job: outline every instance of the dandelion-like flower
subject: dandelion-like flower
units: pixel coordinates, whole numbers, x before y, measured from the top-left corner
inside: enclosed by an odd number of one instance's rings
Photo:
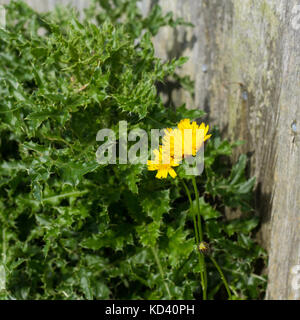
[[[191,123],[189,119],[183,119],[178,124],[177,128],[173,129],[166,129],[164,133],[166,134],[163,138],[163,145],[166,149],[170,145],[170,154],[178,161],[185,157],[191,156],[195,156],[200,149],[204,142],[212,136],[208,135],[209,125],[206,126],[204,122],[199,125],[194,121]]]
[[[177,175],[175,171],[172,167],[175,167],[179,165],[179,164],[175,162],[173,158],[169,156],[170,155],[165,152],[163,152],[163,150],[161,146],[160,147],[158,151],[157,149],[153,151],[155,156],[154,160],[148,160],[147,164],[148,166],[148,170],[151,171],[155,171],[157,170],[156,178],[160,179],[163,178],[167,178],[167,177],[169,173],[172,178],[175,178]]]
[[[184,119],[179,122],[178,127],[173,129],[169,128],[164,130],[164,135],[162,141],[162,146],[159,147],[159,150],[154,150],[155,159],[147,161],[148,170],[153,171],[157,171],[156,178],[167,178],[168,174],[174,178],[178,175],[172,167],[177,167],[183,158],[196,155],[206,140],[212,136],[207,134],[210,127],[202,122],[199,126],[195,121],[192,122],[188,119]]]

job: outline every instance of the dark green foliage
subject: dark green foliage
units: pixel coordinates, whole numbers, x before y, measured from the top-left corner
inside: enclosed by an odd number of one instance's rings
[[[185,194],[178,180],[159,181],[143,165],[99,165],[96,161],[95,153],[100,144],[96,140],[97,131],[102,128],[113,128],[118,135],[118,121],[128,120],[128,130],[138,127],[147,130],[172,126],[184,117],[197,118],[204,115],[200,110],[186,110],[184,106],[175,111],[165,108],[156,90],[156,84],[173,75],[176,68],[186,62],[184,58],[165,63],[155,57],[151,39],[162,25],[185,24],[181,19],[174,21],[171,14],[163,15],[159,7],[155,6],[148,17],[143,18],[134,1],[125,0],[103,1],[99,0],[89,9],[84,22],[79,22],[75,12],[63,9],[40,15],[21,2],[11,2],[7,9],[7,29],[0,29],[0,130],[1,134],[0,157],[0,249],[2,254],[0,262],[0,297],[4,299],[169,299],[153,254],[157,252],[173,299],[197,299],[200,285],[192,225]],[[251,212],[251,196],[254,180],[245,178],[246,157],[242,156],[232,170],[228,161],[233,145],[221,140],[215,131],[206,148],[205,171],[198,181],[203,191],[200,204],[206,224],[205,237],[214,246],[213,254],[220,263],[234,290],[236,298],[259,298],[263,295],[265,280],[255,274],[257,262],[265,259],[265,252],[250,238],[259,221]],[[209,298],[223,298],[222,284],[212,265],[209,265]],[[224,216],[224,207],[243,209],[247,214],[244,220],[227,221]],[[105,11],[99,12],[96,4],[100,4]]]

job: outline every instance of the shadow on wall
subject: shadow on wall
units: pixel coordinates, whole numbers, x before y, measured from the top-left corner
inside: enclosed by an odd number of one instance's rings
[[[157,83],[158,94],[162,94],[165,105],[168,107],[176,108],[174,107],[179,105],[178,104],[177,98],[183,88],[184,89],[183,83],[189,83],[194,85],[194,81],[192,81],[190,76],[186,75],[187,76],[182,77],[176,72],[175,75],[172,79],[170,78],[166,79],[164,83]],[[188,35],[187,31],[183,31],[183,37],[179,37],[179,32],[181,35],[182,31],[178,31],[178,27],[173,29],[173,38],[174,40],[171,49],[167,50],[166,56],[168,60],[177,59],[183,56],[186,49],[190,49],[192,51],[196,42],[197,42],[197,38],[194,34],[191,39],[187,41]],[[192,99],[194,99],[193,87],[191,91],[189,89]],[[181,40],[178,39],[181,38]]]

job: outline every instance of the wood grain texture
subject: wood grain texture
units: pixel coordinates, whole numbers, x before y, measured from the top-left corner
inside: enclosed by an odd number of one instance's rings
[[[185,102],[191,107],[201,108],[208,112],[209,122],[219,125],[224,136],[247,141],[239,151],[248,153],[251,158],[250,168],[251,174],[257,176],[256,197],[256,209],[262,217],[262,227],[259,235],[260,240],[269,252],[267,299],[299,299],[299,291],[292,289],[293,274],[292,267],[300,263],[300,85],[300,30],[295,30],[292,25],[294,5],[300,4],[295,0],[288,1],[280,0],[187,0],[160,0],[164,11],[174,11],[177,15],[195,24],[195,29],[179,28],[175,31],[165,28],[155,39],[156,53],[165,59],[184,54],[191,59],[180,73],[190,74],[195,81],[195,99],[190,99],[180,92],[174,92],[174,101]],[[151,6],[151,0],[144,0],[145,11]]]

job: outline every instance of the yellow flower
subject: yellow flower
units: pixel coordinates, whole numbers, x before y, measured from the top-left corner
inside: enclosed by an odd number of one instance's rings
[[[147,164],[148,166],[148,170],[152,171],[156,171],[157,170],[156,178],[160,179],[163,178],[167,178],[167,177],[169,173],[172,178],[175,178],[177,175],[175,171],[172,167],[175,167],[179,165],[179,164],[175,162],[173,158],[169,156],[166,152],[163,152],[161,145],[158,151],[157,149],[153,151],[155,156],[154,160],[148,160]]]
[[[176,128],[172,129],[169,128],[164,130],[164,135],[162,139],[162,143],[163,147],[166,152],[168,151],[168,148],[170,148],[170,152],[169,150],[171,156],[174,157],[176,156],[176,159],[180,158],[179,155],[181,155],[183,151],[182,146],[183,148],[183,144],[180,143],[182,138],[182,134],[180,130]]]
[[[168,174],[175,179],[177,175],[172,167],[178,166],[181,162],[182,158],[190,156],[195,156],[205,141],[212,136],[207,134],[210,127],[202,122],[199,126],[195,121],[192,122],[188,119],[182,119],[174,130],[169,128],[164,130],[165,135],[163,136],[162,143],[158,150],[154,150],[155,159],[153,161],[149,160],[147,163],[149,171],[157,171],[156,178],[167,178]]]
[[[182,119],[179,123],[177,128],[173,129],[165,129],[165,134],[163,138],[163,144],[164,148],[168,148],[170,145],[170,154],[176,159],[174,160],[180,161],[184,157],[195,156],[205,141],[211,137],[211,135],[207,135],[209,129],[209,125],[205,126],[204,122],[199,125],[194,121],[191,123],[189,119]]]

